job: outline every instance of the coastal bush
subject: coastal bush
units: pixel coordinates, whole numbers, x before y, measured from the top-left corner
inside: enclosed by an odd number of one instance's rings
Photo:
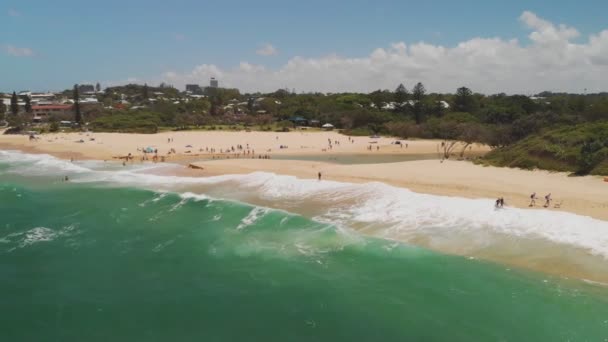
[[[515,167],[530,169],[535,168],[551,170],[572,172],[578,175],[592,174],[603,175],[608,175],[608,122],[592,123],[580,124],[573,127],[562,127],[546,131],[541,134],[533,135],[511,145],[499,148],[492,151],[483,158],[480,162],[491,165]]]
[[[374,134],[369,128],[365,128],[361,127],[363,128],[359,128],[344,130],[343,133],[350,136],[370,136]]]
[[[109,116],[101,117],[90,123],[90,129],[94,131],[134,133],[156,133],[163,120],[158,113],[148,112],[138,112],[131,114],[117,114]]]

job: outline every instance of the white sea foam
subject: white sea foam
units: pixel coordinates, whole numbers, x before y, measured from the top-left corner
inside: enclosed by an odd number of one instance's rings
[[[461,236],[484,236],[491,234],[530,239],[538,239],[579,248],[608,259],[608,222],[565,212],[539,209],[527,210],[512,208],[494,211],[492,199],[471,199],[421,194],[379,183],[356,184],[328,181],[307,180],[261,172],[244,175],[228,175],[212,177],[187,177],[152,175],[132,167],[118,171],[94,170],[57,159],[47,155],[32,155],[9,151],[0,151],[0,161],[6,161],[25,174],[39,175],[48,170],[61,170],[76,173],[75,182],[98,182],[181,192],[195,185],[228,193],[239,190],[248,194],[250,200],[270,201],[280,208],[289,208],[296,211],[299,203],[305,202],[317,207],[316,220],[346,227],[373,227],[375,236],[403,240],[416,236],[444,236],[448,239]],[[241,224],[241,228],[251,224],[263,213],[253,210]],[[182,194],[182,199],[203,200],[209,197],[191,192]],[[491,246],[494,240],[484,242]]]
[[[11,165],[9,172],[18,173],[22,173],[32,175],[41,175],[54,174],[60,172],[78,173],[89,172],[90,169],[80,166],[77,164],[61,160],[52,156],[45,154],[27,154],[16,151],[0,151],[0,161],[8,163]]]
[[[192,200],[197,202],[200,201],[206,200],[210,200],[211,199],[207,196],[202,194],[197,194],[189,192],[187,192],[185,193],[180,194],[180,195],[181,198],[187,200]]]
[[[37,227],[21,232],[15,232],[3,237],[0,237],[0,242],[7,244],[11,244],[14,246],[7,250],[10,252],[19,248],[23,248],[42,242],[47,242],[52,241],[59,236],[67,234],[74,228],[70,226],[59,231],[55,231],[46,227]]]
[[[255,207],[251,210],[251,211],[246,217],[242,219],[240,224],[237,226],[237,230],[243,229],[250,226],[260,219],[262,217],[267,214],[270,210],[269,208]]]
[[[23,247],[37,243],[41,242],[45,242],[52,241],[58,234],[51,229],[44,227],[37,227],[32,229],[25,232],[25,236],[22,242],[21,247]]]
[[[527,210],[515,208],[494,209],[492,199],[470,199],[422,194],[380,183],[355,184],[309,180],[299,180],[294,177],[257,173],[241,179],[245,186],[255,187],[262,197],[280,201],[310,198],[314,199],[333,198],[337,204],[329,206],[317,219],[325,222],[343,225],[372,224],[382,227],[377,234],[389,238],[399,238],[406,237],[411,233],[419,234],[427,232],[431,235],[438,231],[444,233],[457,235],[465,232],[475,233],[484,231],[531,239],[542,239],[561,244],[565,244],[586,249],[590,252],[608,258],[608,222],[566,212],[545,210]],[[340,206],[340,200],[347,198],[353,200]]]

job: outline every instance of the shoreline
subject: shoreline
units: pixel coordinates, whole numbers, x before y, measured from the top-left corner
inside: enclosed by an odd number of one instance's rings
[[[271,159],[222,159],[198,161],[184,160],[170,160],[166,165],[171,167],[148,172],[159,175],[193,177],[207,177],[230,174],[249,174],[255,172],[265,172],[296,177],[300,179],[316,179],[317,172],[321,171],[323,180],[357,184],[378,182],[424,194],[471,199],[488,199],[488,209],[493,207],[491,196],[500,190],[510,207],[535,210],[527,207],[528,197],[520,192],[527,187],[560,186],[560,192],[555,192],[556,199],[565,199],[563,207],[558,209],[553,208],[543,209],[541,199],[536,209],[554,211],[558,210],[608,221],[606,193],[608,189],[596,185],[605,185],[599,177],[569,177],[565,174],[479,166],[465,161],[420,160],[378,164],[341,164],[318,161]],[[467,245],[435,246],[388,237],[375,237],[409,243],[443,253],[479,259],[541,272],[567,278],[586,279],[608,284],[608,270],[599,256],[594,256],[584,251],[570,250],[568,258],[560,259],[561,245],[541,242],[537,247],[527,242],[528,248],[516,247],[517,253],[495,250],[469,250]],[[50,154],[61,159],[70,159],[74,152],[60,151],[42,151],[34,147],[26,148],[20,147],[21,152]],[[96,159],[84,153],[77,159],[86,160]],[[188,164],[195,165],[201,169],[187,168]],[[12,149],[20,149],[15,145],[10,145]],[[0,143],[0,149],[8,145]],[[532,249],[525,253],[526,248]]]
[[[551,193],[554,201],[548,209],[564,211],[608,221],[608,184],[599,176],[569,177],[566,173],[526,170],[476,165],[470,162],[450,160],[420,160],[357,164],[330,163],[326,161],[285,159],[291,156],[321,156],[325,159],[335,156],[358,155],[366,158],[400,156],[421,156],[438,152],[440,140],[408,140],[408,148],[393,144],[395,138],[346,137],[335,132],[293,132],[285,133],[263,132],[166,132],[152,135],[111,133],[58,133],[41,135],[38,141],[30,142],[26,136],[0,135],[0,149],[11,149],[31,153],[46,153],[62,159],[117,160],[131,153],[133,162],[141,162],[145,155],[139,147],[152,146],[158,149],[159,156],[165,156],[166,162],[184,165],[184,169],[175,172],[184,176],[213,176],[225,174],[242,174],[260,171],[303,178],[316,178],[319,171],[324,179],[353,183],[380,182],[421,193],[468,198],[494,199],[504,196],[507,206],[533,210],[542,207],[545,194]],[[488,150],[487,146],[471,145],[465,157],[478,156]],[[538,197],[536,208],[529,208],[530,196],[535,191]],[[243,145],[243,150],[224,152],[222,146],[227,148]],[[276,150],[275,145],[301,146]],[[327,150],[328,141],[334,142],[331,151]],[[369,151],[367,146],[377,146],[378,150]],[[205,149],[215,149],[215,153],[207,153]],[[561,203],[561,208],[554,208],[554,203]],[[271,159],[255,158],[268,155]],[[188,164],[198,169],[187,169]],[[168,154],[171,148],[176,153]],[[80,139],[86,142],[75,143]],[[245,147],[251,148],[247,153]]]
[[[245,162],[238,160],[216,160],[192,163],[199,169],[185,171],[181,175],[194,176],[216,176],[226,174],[246,174],[260,171],[292,176],[304,179],[316,179],[318,171],[322,173],[322,179],[350,183],[379,182],[425,194],[489,200],[489,207],[493,206],[493,200],[499,196],[504,197],[508,207],[532,210],[538,209],[568,212],[601,220],[608,221],[608,184],[602,181],[601,177],[589,176],[573,178],[564,173],[553,173],[545,171],[532,171],[475,165],[466,161],[454,161],[424,160],[379,164],[362,164],[352,165],[290,160],[288,164],[283,160],[253,160]],[[554,200],[548,208],[543,208],[544,194],[551,192]],[[530,196],[532,192],[537,192],[538,199],[535,207],[529,208]],[[555,208],[555,203],[561,203],[560,208]]]

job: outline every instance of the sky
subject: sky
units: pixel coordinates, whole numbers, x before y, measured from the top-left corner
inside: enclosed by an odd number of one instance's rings
[[[593,92],[608,91],[608,1],[523,0],[499,1],[441,1],[437,0],[413,1],[308,0],[208,1],[109,0],[88,2],[65,0],[3,0],[0,5],[0,91],[8,92],[24,90],[41,91],[66,89],[77,83],[101,83],[102,87],[131,83],[156,85],[163,81],[181,89],[188,83],[208,84],[210,76],[218,78],[222,87],[237,87],[244,92],[267,92],[282,88],[304,92],[367,92],[379,89],[395,89],[401,82],[408,88],[421,81],[430,92],[452,92],[464,85],[479,93],[533,94],[542,91]]]

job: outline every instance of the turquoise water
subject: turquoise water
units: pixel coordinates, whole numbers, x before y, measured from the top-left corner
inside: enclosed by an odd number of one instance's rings
[[[404,244],[360,235],[283,211],[257,207],[240,202],[92,183],[64,183],[52,178],[5,173],[8,167],[0,161],[0,340],[5,341],[444,341],[602,341],[608,337],[608,288],[521,270],[468,258],[441,254]]]

